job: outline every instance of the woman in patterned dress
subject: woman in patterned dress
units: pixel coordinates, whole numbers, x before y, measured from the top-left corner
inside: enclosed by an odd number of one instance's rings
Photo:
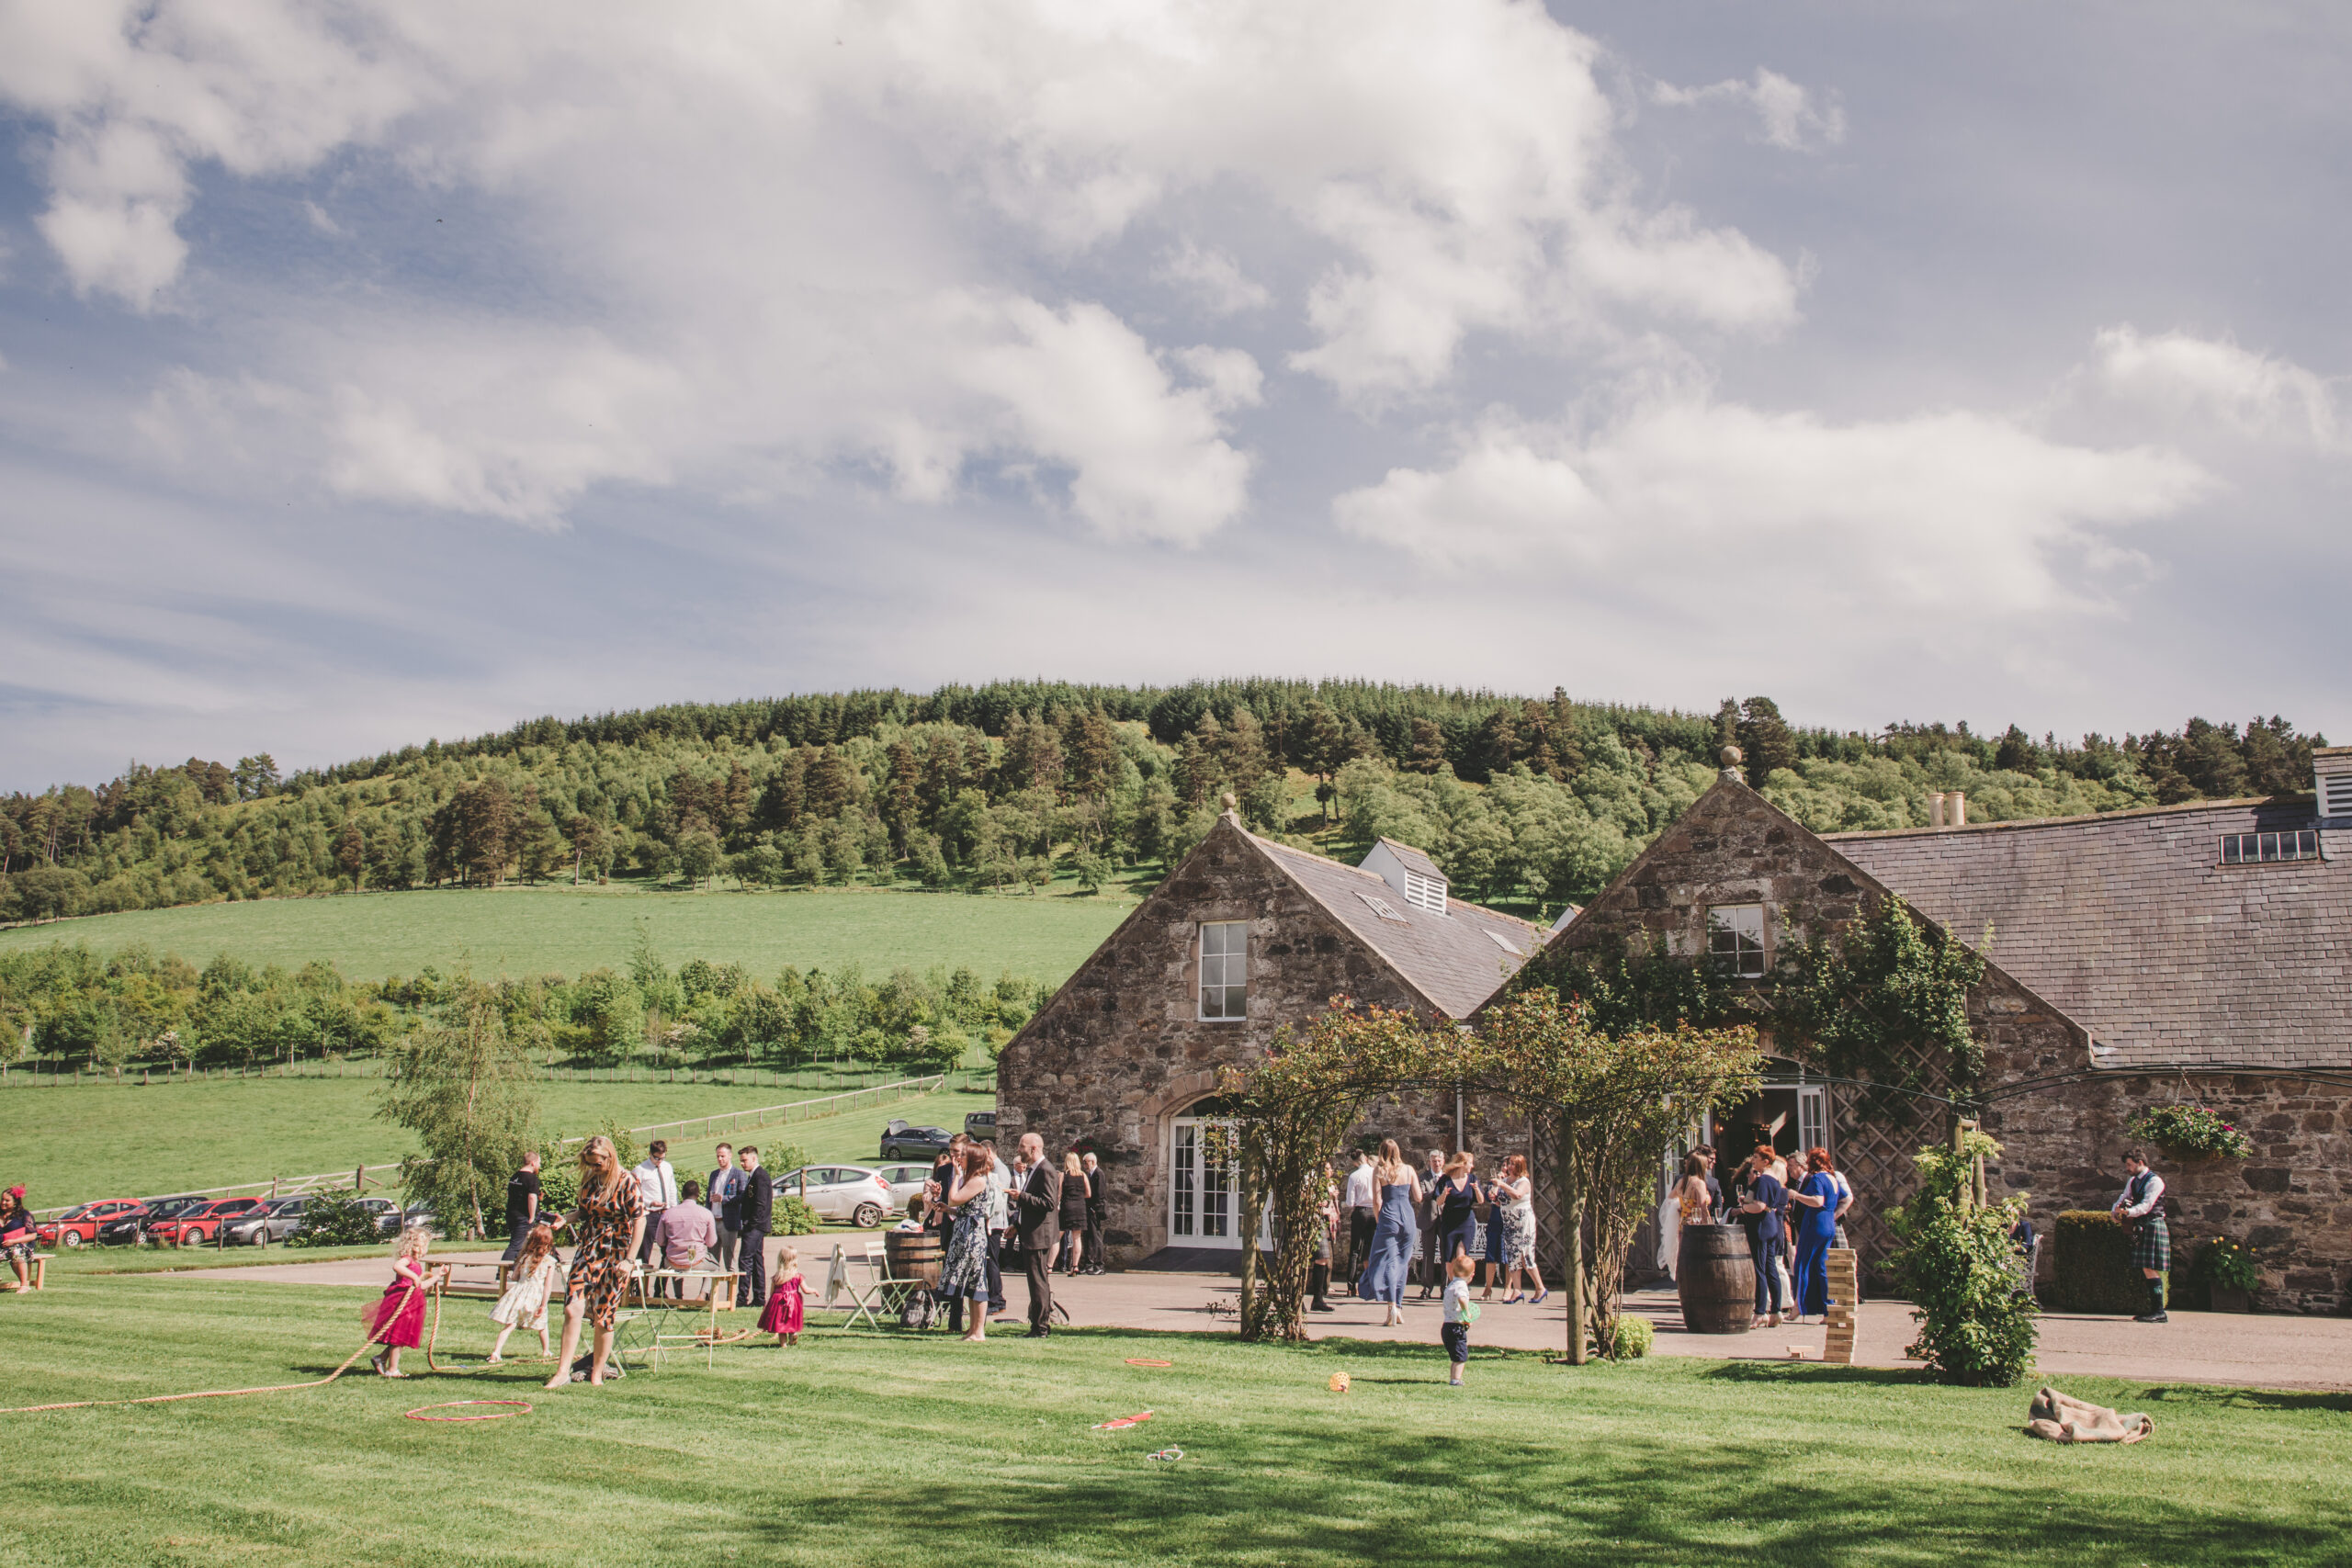
[[[617,1308],[635,1265],[645,1223],[645,1209],[637,1181],[621,1166],[610,1138],[600,1134],[589,1139],[579,1156],[579,1209],[569,1219],[578,1243],[571,1268],[561,1345],[557,1370],[545,1386],[554,1390],[573,1381],[572,1367],[584,1315],[594,1325],[593,1352],[587,1382],[600,1387],[612,1344]]]
[[[941,1294],[969,1298],[972,1325],[963,1337],[967,1343],[984,1340],[987,1317],[987,1218],[989,1190],[989,1175],[995,1163],[989,1145],[974,1140],[956,1152],[956,1176],[944,1195],[954,1215],[943,1269]]]

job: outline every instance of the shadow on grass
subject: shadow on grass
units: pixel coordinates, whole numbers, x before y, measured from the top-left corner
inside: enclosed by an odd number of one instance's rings
[[[2319,1411],[2352,1415],[2352,1393],[2265,1390],[2193,1385],[2149,1385],[2139,1398],[2152,1404],[2169,1404],[2262,1411]]]
[[[1186,1459],[1162,1467],[1134,1451],[1109,1452],[1081,1470],[1046,1466],[1018,1474],[854,1487],[800,1504],[770,1527],[770,1546],[808,1545],[810,1529],[856,1541],[862,1563],[933,1562],[946,1542],[1019,1542],[1023,1555],[1062,1561],[1360,1562],[1673,1564],[1734,1560],[1749,1564],[1936,1564],[2020,1559],[2086,1563],[2151,1560],[2230,1565],[2339,1562],[2348,1514],[2334,1503],[2290,1524],[2188,1507],[2133,1492],[2084,1495],[2053,1477],[2042,1487],[1946,1475],[1921,1482],[1863,1467],[1834,1472],[1789,1445],[1726,1441],[1694,1466],[1690,1447],[1639,1438],[1570,1450],[1490,1443],[1357,1444],[1335,1465],[1329,1436],[1258,1432],[1234,1442],[1230,1459],[1212,1432],[1186,1439]]]
[[[1848,1386],[1894,1386],[1915,1388],[1933,1386],[1924,1373],[1917,1369],[1849,1366],[1797,1361],[1738,1360],[1710,1367],[1698,1375],[1705,1381],[1803,1385],[1831,1384]]]

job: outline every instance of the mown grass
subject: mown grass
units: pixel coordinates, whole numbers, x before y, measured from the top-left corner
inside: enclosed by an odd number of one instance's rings
[[[247,962],[297,967],[316,958],[333,962],[348,979],[371,980],[435,966],[447,975],[467,967],[481,977],[579,972],[628,963],[642,930],[673,965],[693,957],[739,964],[765,979],[787,965],[831,970],[854,962],[877,976],[899,966],[967,965],[988,979],[1006,970],[1056,984],[1067,977],[1134,906],[1133,894],[967,895],[865,887],[765,893],[650,891],[633,885],[580,888],[553,885],[488,889],[446,889],[215,904],[88,917],[0,931],[0,950],[78,942],[109,952],[136,942],[201,964],[223,951]]]
[[[2132,1449],[2052,1449],[2020,1435],[2025,1392],[1939,1390],[1898,1371],[1671,1360],[1571,1371],[1528,1355],[1479,1354],[1466,1392],[1447,1391],[1438,1349],[1334,1341],[1297,1349],[1243,1347],[1228,1337],[1067,1331],[1045,1342],[823,1332],[789,1351],[743,1346],[602,1388],[540,1392],[536,1367],[392,1382],[357,1374],[323,1389],[236,1399],[0,1416],[0,1453],[13,1482],[0,1563],[748,1563],[919,1565],[966,1560],[1034,1564],[1689,1563],[1924,1568],[1959,1562],[2268,1565],[2341,1562],[2351,1520],[2339,1469],[2346,1398],[2083,1382],[2074,1393],[2156,1415],[2155,1438]],[[35,1297],[1,1299],[11,1404],[277,1382],[321,1375],[356,1345],[355,1292],[206,1280],[88,1278]],[[414,1406],[474,1396],[528,1399],[530,1414],[475,1427],[403,1420]],[[489,1337],[481,1303],[453,1303],[441,1343],[477,1358]],[[1148,1407],[1156,1418],[1123,1433],[1093,1432],[1093,1424]],[[1125,1366],[1128,1356],[1170,1359],[1166,1371]],[[1344,1396],[1324,1386],[1342,1369],[1354,1382]]]
[[[0,1089],[0,1179],[27,1185],[29,1203],[42,1209],[107,1197],[163,1194],[391,1162],[414,1150],[407,1131],[375,1118],[382,1080],[265,1078]],[[589,1134],[610,1119],[627,1127],[758,1108],[810,1097],[823,1091],[701,1085],[558,1082],[539,1085],[542,1126],[559,1136]],[[884,1123],[894,1117],[960,1129],[966,1112],[993,1107],[993,1096],[955,1092],[920,1097],[734,1136],[773,1145],[797,1144],[818,1159],[872,1162]],[[707,1170],[715,1137],[674,1138],[672,1157],[682,1172]]]

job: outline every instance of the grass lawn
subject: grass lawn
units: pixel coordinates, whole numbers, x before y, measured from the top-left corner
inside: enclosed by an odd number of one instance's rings
[[[368,980],[435,966],[446,974],[469,965],[479,976],[578,973],[605,965],[626,966],[641,926],[673,967],[691,957],[740,964],[764,979],[787,965],[831,969],[855,962],[874,975],[904,966],[967,965],[989,979],[1004,970],[1055,983],[1066,978],[1135,905],[1132,894],[967,895],[865,888],[783,892],[654,892],[625,887],[515,886],[500,889],[447,889],[215,904],[88,917],[0,931],[0,950],[82,941],[103,952],[139,942],[201,965],[218,953],[292,968],[317,958],[333,962],[347,978]]]
[[[41,1208],[122,1195],[155,1195],[390,1162],[414,1149],[407,1131],[374,1118],[382,1080],[355,1077],[232,1079],[0,1089],[0,1179],[27,1184],[30,1204]],[[542,1125],[563,1136],[594,1132],[609,1118],[627,1127],[785,1103],[825,1091],[677,1084],[560,1082],[539,1085]],[[768,1145],[798,1144],[818,1159],[872,1161],[884,1123],[893,1117],[959,1129],[967,1111],[992,1108],[993,1096],[956,1093],[928,1096],[735,1136]],[[707,1170],[715,1137],[674,1140],[672,1158],[682,1172]]]
[[[1993,1562],[2085,1565],[2341,1563],[2352,1521],[2340,1472],[2346,1398],[2081,1383],[2072,1393],[2156,1415],[2156,1437],[2135,1448],[2053,1449],[2019,1434],[2027,1392],[1938,1390],[1904,1372],[1675,1360],[1570,1371],[1525,1354],[1478,1356],[1466,1392],[1449,1392],[1435,1347],[1245,1348],[1227,1337],[1067,1331],[1044,1343],[818,1332],[792,1351],[744,1347],[595,1390],[539,1391],[536,1368],[391,1382],[360,1373],[322,1389],[234,1399],[0,1416],[0,1454],[14,1477],[0,1563],[704,1564],[922,1565],[961,1560],[1048,1564],[1552,1563],[1933,1566]],[[356,1292],[215,1281],[81,1278],[0,1306],[10,1348],[10,1404],[272,1383],[320,1376],[355,1348]],[[409,1408],[469,1396],[528,1399],[530,1414],[476,1426],[405,1421]],[[481,1303],[458,1303],[443,1324],[443,1347],[477,1358],[490,1337]],[[1090,1427],[1148,1407],[1157,1417],[1122,1433]],[[1172,1359],[1167,1371],[1125,1366],[1128,1356]],[[1354,1381],[1344,1396],[1324,1386],[1341,1369]]]

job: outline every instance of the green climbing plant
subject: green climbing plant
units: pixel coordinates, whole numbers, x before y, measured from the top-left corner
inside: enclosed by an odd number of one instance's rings
[[[1917,1117],[1917,1093],[1972,1089],[1984,1074],[1984,1048],[1968,1022],[1967,999],[1984,974],[1984,956],[1935,923],[1917,919],[1898,900],[1885,898],[1865,908],[1857,919],[1810,942],[1786,945],[1769,987],[1771,1032],[1803,1043],[1815,1066],[1830,1075],[1862,1081],[1860,1101],[1865,1113],[1894,1125],[1906,1125]]]

